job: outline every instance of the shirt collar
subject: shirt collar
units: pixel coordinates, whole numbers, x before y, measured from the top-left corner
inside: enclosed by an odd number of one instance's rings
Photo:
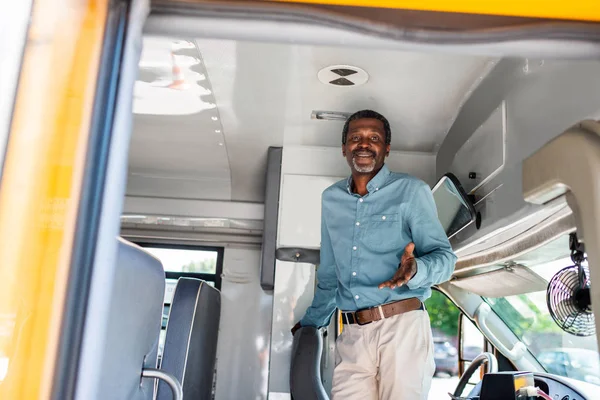
[[[367,189],[369,193],[379,190],[384,185],[388,178],[391,173],[386,164],[384,164],[378,173],[371,179],[367,185]],[[351,191],[352,185],[352,175],[347,180],[347,189],[350,194],[353,194],[352,189]]]

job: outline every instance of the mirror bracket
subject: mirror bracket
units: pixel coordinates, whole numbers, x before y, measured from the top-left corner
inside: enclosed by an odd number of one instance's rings
[[[445,173],[438,181],[432,190],[438,213],[441,222],[449,239],[453,237],[475,221],[478,229],[480,225],[480,217],[476,211],[474,205],[474,196],[466,193],[457,177],[451,173]]]

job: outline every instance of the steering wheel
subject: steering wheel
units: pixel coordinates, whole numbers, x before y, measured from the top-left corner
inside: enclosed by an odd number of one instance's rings
[[[479,355],[475,358],[461,377],[455,390],[453,396],[457,397],[461,396],[461,395],[472,376],[479,367],[483,364],[485,364],[485,373],[494,373],[498,371],[498,362],[496,358],[493,354],[488,352],[484,352]]]

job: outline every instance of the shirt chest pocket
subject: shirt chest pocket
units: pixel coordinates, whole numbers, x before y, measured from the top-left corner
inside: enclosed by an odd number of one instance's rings
[[[367,232],[366,230],[364,238],[365,242],[370,249],[380,252],[398,251],[402,243],[403,234],[402,231],[402,221],[401,221],[398,213],[388,213],[386,214],[375,214],[370,217]]]

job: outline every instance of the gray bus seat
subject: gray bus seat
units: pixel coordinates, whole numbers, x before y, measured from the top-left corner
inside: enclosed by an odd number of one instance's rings
[[[179,278],[174,293],[170,308],[160,369],[172,375],[181,382],[183,389],[184,400],[211,400],[215,367],[221,303],[220,292],[202,280],[191,278]],[[161,381],[158,386],[157,400],[172,400],[172,393],[169,387]]]
[[[290,392],[293,400],[330,400],[323,386],[321,376],[321,360],[323,345],[323,338],[321,333],[317,328],[311,327],[302,327],[295,332],[293,340],[292,355],[290,370]]]
[[[103,352],[101,385],[98,398],[121,400],[144,400],[154,398],[155,379],[141,379],[144,368],[156,368],[158,341],[161,324],[165,285],[165,275],[161,262],[139,247],[120,238],[118,238],[118,250],[113,289],[111,294],[110,311],[106,345]]]

